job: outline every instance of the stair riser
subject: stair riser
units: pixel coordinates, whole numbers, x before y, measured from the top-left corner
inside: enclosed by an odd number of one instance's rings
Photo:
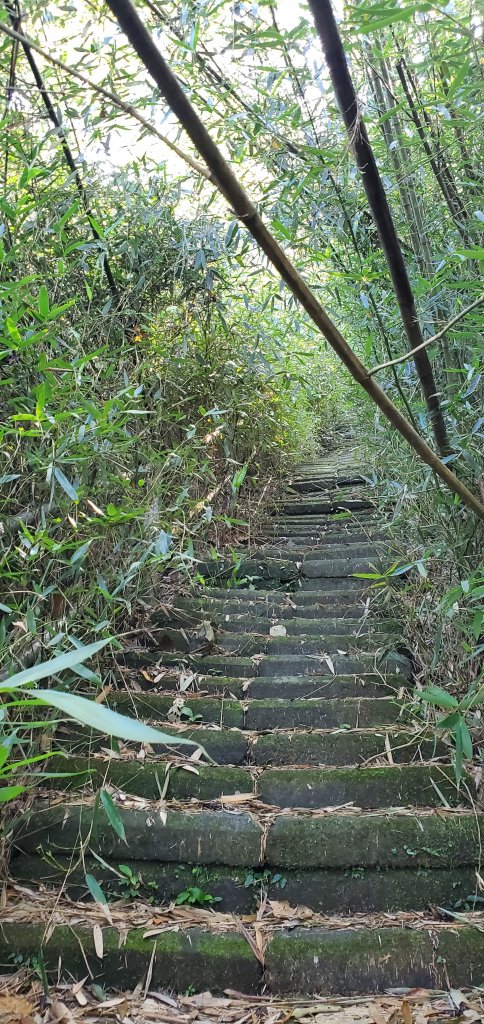
[[[192,632],[203,631],[202,622],[208,618],[214,629],[229,633],[267,635],[272,625],[283,625],[288,637],[309,636],[325,637],[333,635],[340,636],[346,633],[351,638],[374,636],[388,624],[375,622],[370,627],[369,622],[348,622],[345,618],[335,619],[326,618],[326,620],[305,618],[300,619],[281,616],[276,614],[272,617],[275,621],[271,622],[269,616],[258,618],[252,613],[228,613],[214,612],[209,610],[199,611],[197,615],[191,615],[184,610],[174,611],[170,613],[157,615],[154,621],[162,628],[166,624],[166,629],[181,629]]]
[[[365,560],[367,564],[379,560],[387,554],[383,545],[378,546],[369,544],[368,540],[358,543],[327,545],[323,538],[319,543],[312,548],[302,545],[298,548],[294,545],[282,547],[268,546],[261,549],[261,556],[279,559],[292,560],[296,563],[304,564],[309,561],[327,561],[335,559],[339,560],[347,558],[353,558],[359,560]]]
[[[0,955],[3,962],[10,963],[15,955],[27,963],[38,957],[39,948],[43,948],[42,965],[47,976],[68,981],[85,976],[86,968],[91,979],[107,989],[132,990],[134,980],[150,974],[151,989],[186,992],[188,977],[193,991],[223,993],[228,989],[251,995],[264,991],[265,995],[300,995],[306,999],[311,995],[333,995],[339,993],[372,994],[396,987],[448,990],[449,984],[455,988],[476,987],[484,974],[484,949],[480,932],[472,927],[455,926],[451,929],[434,924],[426,929],[379,928],[365,929],[305,929],[278,930],[270,936],[263,967],[244,936],[234,932],[212,934],[195,928],[164,931],[153,938],[145,938],[145,928],[131,931],[120,947],[118,928],[102,927],[104,953],[102,962],[97,955],[91,926],[53,927],[45,945],[45,923],[24,925],[6,921],[0,934]]]
[[[142,810],[119,810],[126,836],[126,842],[115,832],[110,823],[90,806],[57,806],[27,813],[14,830],[15,849],[21,853],[34,854],[40,845],[66,857],[79,841],[89,842],[90,852],[114,859],[126,855],[126,843],[132,859],[176,863],[246,867],[267,867],[274,870],[377,868],[402,869],[472,867],[478,862],[480,851],[480,829],[484,824],[484,817],[470,812],[461,815],[441,817],[434,813],[401,815],[378,813],[354,815],[333,813],[321,816],[279,815],[264,823],[245,811],[234,814],[224,810],[168,811],[162,821],[153,804]]]
[[[257,881],[257,873],[248,868],[234,869],[206,867],[201,875],[185,864],[171,864],[161,865],[157,862],[132,861],[130,866],[134,874],[141,879],[141,899],[145,893],[160,904],[173,902],[184,890],[196,885],[205,893],[215,898],[214,909],[226,913],[249,914],[254,912],[263,895],[270,900],[285,900],[291,907],[305,906],[318,913],[338,916],[363,913],[424,911],[431,904],[439,906],[454,906],[459,899],[465,900],[475,889],[475,873],[470,868],[416,871],[400,870],[351,869],[345,872],[332,871],[268,872],[268,881]],[[71,899],[93,899],[85,883],[85,872],[93,874],[107,896],[117,898],[124,896],[127,889],[116,875],[93,858],[86,857],[83,870],[73,868],[68,858],[58,857],[60,870],[39,857],[20,856],[13,863],[13,877],[21,884],[42,883],[46,885],[64,885]],[[274,882],[269,879],[279,874],[282,880]],[[117,872],[118,864],[114,861],[109,864]]]
[[[256,655],[251,657],[214,655],[200,656],[193,654],[160,654],[160,652],[141,649],[117,655],[118,664],[136,668],[145,668],[155,665],[166,668],[189,666],[191,670],[211,676],[222,675],[228,677],[252,679],[258,677],[289,675],[309,676],[314,675],[356,675],[373,674],[377,671],[384,673],[401,673],[403,682],[410,677],[410,667],[407,661],[391,654],[384,656],[381,652],[373,654],[362,653],[357,656],[335,654],[331,655],[307,654],[303,656],[288,653],[283,656],[273,655],[265,655],[260,658]]]
[[[246,680],[221,676],[196,678],[185,693],[188,698],[195,693],[208,696],[215,696],[229,700],[266,699],[270,698],[290,700],[308,698],[386,697],[398,695],[402,688],[402,677],[397,675],[386,675],[384,679],[377,673],[361,676],[343,675],[327,677],[312,676],[308,678],[299,676],[289,677],[276,676]],[[180,696],[180,673],[170,673],[159,678],[155,669],[152,674],[158,678],[156,687],[150,678],[138,673],[136,680],[147,694],[170,693],[173,697]],[[130,694],[126,700],[125,709],[127,714],[132,714],[133,700]],[[126,695],[120,691],[115,697],[120,703]],[[123,673],[119,682],[124,685],[125,681]]]
[[[311,699],[288,702],[282,700],[262,701],[250,700],[245,708],[239,702],[214,698],[191,698],[186,695],[184,708],[192,713],[203,724],[214,724],[229,728],[237,728],[255,731],[263,731],[272,729],[309,728],[339,728],[343,724],[361,728],[376,727],[405,720],[405,709],[395,701],[387,697],[338,700],[328,698],[323,700]],[[173,705],[173,697],[154,697],[138,705],[139,717],[149,717],[152,722],[163,722],[169,726],[167,715]],[[109,706],[124,713],[126,709],[126,701],[119,701],[109,697]]]
[[[249,805],[251,796],[269,805],[286,808],[293,807],[313,809],[350,804],[367,809],[410,806],[421,807],[442,807],[442,797],[452,806],[465,802],[457,789],[452,768],[417,765],[348,769],[312,769],[304,768],[256,770],[252,768],[224,767],[200,764],[195,772],[172,768],[168,769],[167,799],[212,801],[238,793],[248,795]],[[166,763],[158,761],[132,762],[78,756],[67,759],[54,757],[50,762],[51,772],[73,772],[72,776],[50,781],[52,787],[72,792],[85,789],[95,792],[108,783],[123,792],[150,800],[158,800],[161,785],[166,785]],[[466,793],[473,794],[472,780],[466,779]]]
[[[366,765],[375,763],[388,764],[391,755],[393,763],[400,765],[423,759],[430,759],[435,755],[448,758],[448,748],[442,743],[436,745],[430,741],[420,741],[410,734],[400,732],[390,727],[376,731],[292,732],[273,732],[255,737],[236,729],[218,730],[197,726],[181,728],[172,724],[162,731],[172,734],[174,741],[170,746],[152,744],[153,753],[169,760],[175,753],[186,757],[186,747],[176,744],[177,734],[202,746],[219,766],[233,765],[238,766],[251,764],[256,767],[319,766],[337,767]],[[109,739],[80,728],[75,731],[66,729],[56,731],[55,749],[77,754],[84,754],[110,748]],[[139,749],[139,745],[125,744],[134,753]]]

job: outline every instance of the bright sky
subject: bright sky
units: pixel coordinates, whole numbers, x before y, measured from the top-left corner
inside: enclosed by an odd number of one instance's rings
[[[187,168],[184,162],[154,137],[140,138],[140,127],[126,117],[124,130],[111,129],[106,147],[99,143],[86,144],[85,155],[88,160],[94,160],[110,169],[120,169],[136,157],[148,156],[151,160],[165,164],[168,173],[177,176]],[[276,0],[275,5],[279,27],[288,30],[296,26],[302,16],[308,17],[306,6],[298,0]],[[175,118],[170,115],[166,118],[163,114],[161,108],[153,107],[150,113],[143,111],[144,115],[164,134],[179,144],[181,148],[190,150],[190,144],[178,138],[178,126]],[[107,21],[102,26],[92,21],[87,32],[94,38],[114,35],[112,25]],[[233,77],[233,61],[230,52],[217,54],[217,63],[226,73],[228,78]],[[317,44],[308,50],[306,57],[309,67],[313,68],[321,63],[321,53]],[[46,25],[43,43],[52,53],[52,24]],[[78,9],[79,29],[81,34],[89,18],[85,8],[85,17],[81,5]],[[250,58],[244,58],[244,65],[246,73],[250,68]],[[133,55],[133,67],[140,66],[139,59]],[[342,10],[342,0],[337,0],[336,8]],[[203,26],[201,27],[199,42],[203,43]],[[214,52],[213,35],[210,41],[210,50]],[[73,26],[71,21],[68,32],[72,32]],[[136,106],[136,94],[131,100]],[[160,47],[163,53],[163,42],[161,38]],[[141,80],[145,74],[143,70],[140,75]],[[73,54],[73,64],[77,60]],[[39,38],[38,31],[34,35]]]

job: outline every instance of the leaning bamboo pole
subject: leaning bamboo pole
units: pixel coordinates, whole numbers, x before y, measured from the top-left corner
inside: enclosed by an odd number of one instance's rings
[[[116,19],[209,169],[212,179],[239,219],[256,240],[274,267],[355,379],[364,389],[390,422],[407,441],[423,462],[431,467],[453,493],[457,494],[479,519],[484,520],[484,507],[476,496],[451,472],[370,376],[368,372],[264,223],[257,210],[210,135],[166,62],[130,0],[106,0]]]

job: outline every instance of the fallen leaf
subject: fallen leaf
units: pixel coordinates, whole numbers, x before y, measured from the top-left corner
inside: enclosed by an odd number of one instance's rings
[[[298,906],[294,908],[286,901],[274,901],[268,900],[268,905],[271,909],[273,916],[279,919],[293,919],[303,920],[312,918],[314,916],[314,912],[309,908],[305,906]]]
[[[20,995],[12,995],[0,993],[0,1020],[6,1024],[11,1024],[15,1023],[23,1018],[31,1017],[35,1013],[35,1009],[29,999]]]
[[[74,1017],[69,1008],[63,1002],[56,1000],[49,1006],[49,1018],[57,1024],[73,1024],[74,1020]]]
[[[220,799],[222,803],[227,804],[235,805],[241,803],[245,803],[250,800],[254,799],[254,794],[251,792],[247,793],[222,795]]]
[[[196,677],[195,673],[188,671],[182,671],[180,674],[178,686],[181,692],[185,692],[192,684],[195,681]]]
[[[97,922],[93,927],[93,938],[95,950],[98,958],[102,959],[104,950],[103,947],[103,935],[101,927]]]
[[[403,1019],[404,1024],[413,1024],[413,1014],[410,1006],[407,1000],[403,1000],[401,1008],[401,1015]]]

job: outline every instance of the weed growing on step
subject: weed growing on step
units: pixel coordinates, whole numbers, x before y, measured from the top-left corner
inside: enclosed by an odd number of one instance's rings
[[[221,897],[214,896],[197,886],[191,886],[179,893],[175,900],[175,905],[206,906],[222,901]]]
[[[145,880],[140,872],[133,871],[129,865],[125,864],[119,864],[118,869],[122,876],[120,883],[125,895],[132,899],[140,899],[151,904],[155,902],[155,895],[157,888],[157,883],[153,880]]]

